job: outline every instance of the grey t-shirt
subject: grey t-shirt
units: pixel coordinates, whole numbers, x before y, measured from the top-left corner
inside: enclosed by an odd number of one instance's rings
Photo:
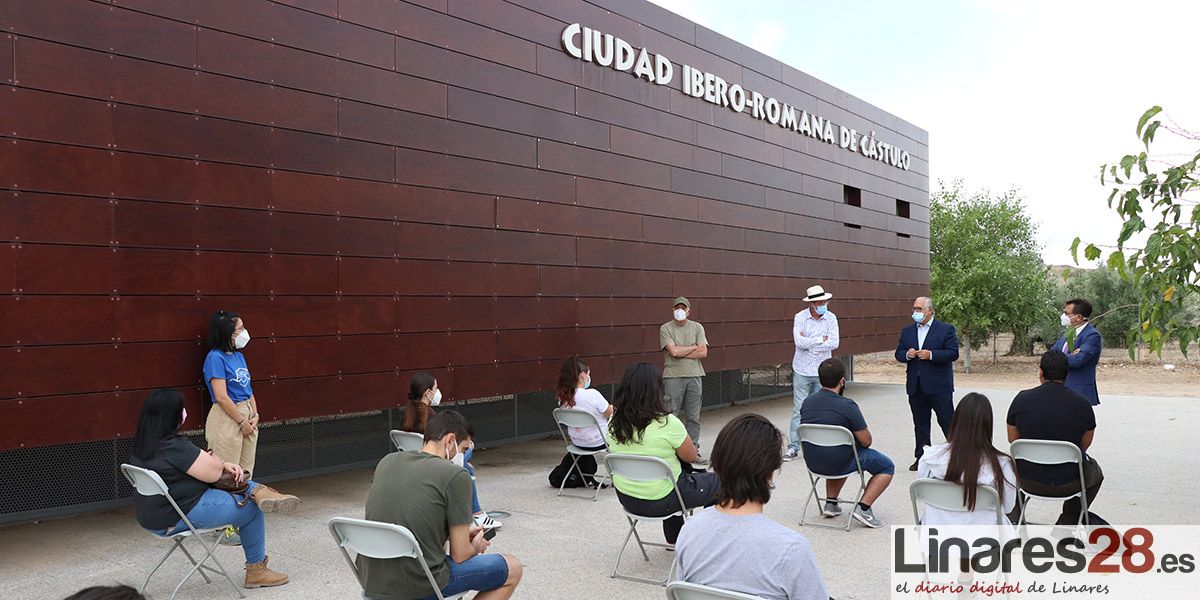
[[[738,516],[725,514],[713,508],[700,512],[686,521],[677,541],[678,579],[685,581],[758,596],[770,600],[827,600],[828,595],[811,546],[801,534],[773,521],[762,514]]]

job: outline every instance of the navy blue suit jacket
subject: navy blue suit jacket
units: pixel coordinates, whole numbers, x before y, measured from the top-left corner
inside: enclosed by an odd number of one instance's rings
[[[907,374],[906,389],[910,396],[917,393],[919,380],[920,391],[927,395],[947,394],[954,392],[953,375],[953,362],[959,358],[959,344],[954,326],[936,319],[931,321],[924,345],[918,346],[917,324],[913,323],[904,328],[901,332],[895,355],[897,361],[907,364]],[[931,360],[907,359],[906,354],[909,348],[931,350],[932,356]]]
[[[1068,375],[1065,383],[1066,387],[1087,399],[1094,406],[1099,404],[1098,390],[1096,382],[1096,371],[1102,348],[1102,335],[1089,323],[1078,333],[1074,341],[1074,348],[1079,352],[1067,352],[1068,362]],[[1062,351],[1066,340],[1065,332],[1056,342],[1052,349]]]

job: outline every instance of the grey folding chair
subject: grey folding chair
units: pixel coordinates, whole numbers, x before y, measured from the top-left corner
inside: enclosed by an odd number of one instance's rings
[[[830,425],[810,424],[801,424],[797,430],[802,450],[805,454],[805,464],[812,486],[809,496],[806,500],[800,523],[801,526],[808,525],[827,528],[849,530],[852,522],[854,509],[861,500],[866,488],[866,481],[857,451],[857,445],[853,433],[844,427]],[[818,495],[817,487],[822,479],[843,479],[847,478],[857,473],[859,480],[859,488],[853,501],[835,500],[837,504],[850,504],[850,510],[846,511],[846,521],[844,525],[827,525],[815,522],[805,522],[809,501],[815,504],[818,513],[822,512],[822,504],[825,500]],[[810,461],[807,456],[806,442],[813,445],[826,447],[849,446],[853,454],[855,469],[844,473],[818,473],[812,470]]]
[[[963,484],[930,478],[921,478],[913,481],[909,488],[910,498],[915,523],[919,525],[924,524],[925,520],[921,508],[931,506],[954,512],[971,512],[963,501]],[[998,491],[992,485],[976,485],[976,497],[975,512],[991,512],[994,518],[995,538],[1000,540],[1007,539],[1004,530],[1010,523],[1004,513]],[[928,558],[925,543],[920,543],[921,554],[924,559],[922,563],[925,568],[925,581],[929,581]],[[1003,580],[1008,581],[1007,574],[1001,573]]]
[[[1087,518],[1088,510],[1086,494],[1086,482],[1083,470],[1083,455],[1079,447],[1070,442],[1062,441],[1031,439],[1019,439],[1011,443],[1011,454],[1014,460],[1023,460],[1039,464],[1050,465],[1073,463],[1077,465],[1080,487],[1080,492],[1060,497],[1035,495],[1025,490],[1023,484],[1019,498],[1021,509],[1020,525],[1026,524],[1027,504],[1029,498],[1055,502],[1061,502],[1077,496],[1080,498],[1081,508],[1077,526],[1088,524]]]
[[[609,474],[620,476],[633,481],[645,482],[652,481],[669,481],[674,494],[678,500],[681,509],[665,516],[648,516],[635,514],[622,507],[625,516],[630,526],[625,539],[618,553],[611,577],[660,585],[665,585],[674,574],[675,565],[673,560],[666,579],[655,580],[619,574],[620,561],[631,537],[636,540],[646,562],[650,560],[644,546],[669,548],[670,544],[643,541],[636,530],[637,524],[642,521],[661,522],[676,516],[686,518],[688,512],[670,467],[664,460],[656,457],[609,453],[605,458],[605,465]]]
[[[400,451],[420,451],[424,444],[423,435],[418,433],[395,430],[390,430],[389,436],[393,445]]]
[[[601,439],[604,439],[604,433],[600,426],[598,419],[591,413],[580,409],[566,408],[558,408],[553,411],[553,416],[566,444],[567,452],[572,455],[572,464],[568,474],[573,470],[580,476],[581,481],[586,481],[587,479],[579,466],[579,457],[584,456],[594,456],[606,450],[587,450],[575,445],[569,435],[568,427],[587,428],[593,428],[600,433]],[[610,475],[606,474],[597,480],[596,488],[592,500],[596,502],[600,489]],[[564,477],[557,496],[564,496],[564,490],[567,477]],[[583,496],[578,496],[567,494],[568,497],[587,499]]]
[[[680,581],[673,581],[666,586],[666,596],[668,600],[764,600],[762,597],[698,584]]]
[[[170,495],[167,486],[158,474],[153,471],[128,464],[122,464],[119,469],[139,495],[148,496],[162,495],[166,499],[188,528],[169,535],[164,535],[147,531],[156,538],[175,542],[150,572],[138,593],[144,592],[151,578],[177,548],[181,550],[193,566],[176,586],[171,596],[173,600],[182,586],[194,573],[199,572],[207,584],[213,582],[205,571],[221,575],[228,581],[240,598],[245,598],[241,589],[233,580],[213,553],[220,540],[223,531],[229,524],[197,529]],[[205,551],[204,557],[198,562],[184,545],[184,540],[194,537]],[[204,540],[203,535],[212,535],[212,541],[207,545]],[[216,568],[209,566],[208,561],[216,565]]]
[[[443,600],[458,600],[466,597],[467,593],[457,594],[447,598],[442,595],[439,587],[423,557],[420,547],[416,539],[408,529],[396,524],[342,517],[334,517],[329,522],[328,526],[344,557],[361,585],[365,587],[365,583],[350,553],[377,559],[410,559],[418,561],[438,599]]]
[[[944,510],[956,512],[971,512],[963,502],[963,485],[939,479],[921,478],[913,481],[909,489],[915,523],[920,524],[924,522],[920,510],[921,506],[933,506]],[[992,485],[976,485],[976,501],[975,512],[985,511],[994,513],[996,525],[1002,525],[1008,522],[1003,510],[997,490]]]

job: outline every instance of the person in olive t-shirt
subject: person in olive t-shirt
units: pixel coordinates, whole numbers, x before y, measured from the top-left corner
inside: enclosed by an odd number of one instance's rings
[[[423,446],[419,452],[403,451],[390,454],[380,461],[370,488],[366,508],[366,519],[397,524],[409,529],[420,545],[422,556],[445,597],[477,589],[476,600],[504,600],[510,598],[522,576],[524,566],[513,556],[484,553],[490,544],[484,537],[484,529],[474,526],[471,507],[471,479],[465,468],[451,461],[470,445],[472,435],[465,419],[457,411],[445,410],[431,417],[426,425]],[[359,556],[357,561],[364,587],[364,597],[374,600],[411,600],[436,597],[420,564],[411,558],[377,559]],[[449,555],[444,548],[448,541]]]
[[[699,420],[702,401],[702,379],[705,373],[700,360],[707,357],[708,345],[703,326],[697,322],[689,320],[690,312],[690,301],[684,297],[677,297],[673,303],[673,320],[663,324],[660,328],[660,346],[664,350],[663,393],[670,411],[683,421],[688,435],[697,449],[697,458],[695,464],[707,464],[707,460],[699,453],[700,443],[700,425]]]

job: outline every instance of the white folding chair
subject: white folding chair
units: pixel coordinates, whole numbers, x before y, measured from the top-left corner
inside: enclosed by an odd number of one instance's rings
[[[970,512],[964,501],[963,484],[930,478],[920,478],[911,483],[909,489],[914,521],[918,525],[926,524],[920,508],[933,506],[947,511],[958,512]],[[993,539],[1004,540],[1015,534],[1015,530],[1010,530],[1011,524],[1004,512],[998,491],[993,486],[980,484],[976,486],[975,512],[991,512],[996,530],[992,533]],[[929,562],[926,543],[919,543],[923,560],[925,581],[930,582]],[[1008,582],[1008,573],[1001,573],[1003,581]],[[935,523],[928,526],[940,525]],[[1005,597],[1010,597],[1006,592]]]
[[[666,586],[666,596],[668,600],[764,600],[762,597],[683,581],[673,581]]]
[[[809,496],[806,500],[800,523],[801,526],[808,525],[827,528],[849,530],[852,522],[854,509],[861,500],[866,488],[866,481],[857,451],[857,445],[853,433],[846,428],[840,426],[813,424],[801,424],[797,430],[802,450],[805,454],[805,464],[812,486]],[[817,487],[822,479],[834,480],[847,478],[857,473],[859,480],[859,488],[853,501],[835,500],[837,504],[850,504],[850,510],[846,511],[846,525],[827,525],[815,522],[805,523],[809,500],[814,503],[818,512],[822,511],[824,499],[817,494]],[[855,469],[844,473],[818,473],[812,470],[810,461],[807,456],[806,442],[813,445],[826,447],[849,446],[853,454]]]
[[[572,427],[581,428],[594,428],[600,435],[601,439],[604,439],[604,433],[600,426],[598,419],[591,413],[580,409],[564,408],[558,408],[553,410],[553,416],[566,444],[567,452],[573,456],[572,464],[568,474],[573,470],[579,475],[581,481],[587,481],[588,477],[595,478],[594,476],[585,476],[579,465],[579,457],[584,456],[594,456],[606,450],[587,450],[575,445],[570,437],[568,428]],[[606,474],[596,480],[596,488],[592,499],[596,502],[600,490],[610,475]],[[568,477],[564,477],[557,496],[564,496],[564,488]],[[583,496],[578,496],[567,494],[568,497],[587,499]]]
[[[673,560],[666,579],[662,580],[654,580],[620,574],[618,570],[621,558],[631,537],[635,538],[646,562],[650,560],[644,546],[669,548],[670,544],[643,541],[636,530],[637,524],[642,521],[662,522],[676,516],[686,519],[687,511],[670,466],[662,459],[655,457],[626,454],[609,453],[605,459],[605,466],[609,474],[614,476],[618,475],[629,480],[642,482],[657,481],[669,481],[681,509],[665,516],[648,516],[635,514],[622,507],[625,516],[630,526],[625,539],[618,553],[611,577],[660,585],[666,584],[674,574],[675,565]]]
[[[1036,495],[1025,490],[1023,484],[1019,496],[1021,515],[1018,525],[1026,525],[1027,503],[1030,498],[1060,503],[1076,496],[1080,497],[1081,509],[1077,526],[1088,524],[1087,518],[1088,510],[1086,494],[1086,482],[1083,469],[1083,455],[1079,447],[1070,442],[1062,441],[1031,439],[1019,439],[1011,443],[1011,454],[1014,460],[1023,460],[1037,464],[1050,465],[1074,463],[1078,469],[1080,492],[1060,497]]]
[[[225,528],[232,525],[228,524],[205,528],[195,527],[171,496],[165,483],[158,474],[153,471],[128,464],[122,464],[120,468],[122,473],[139,495],[147,496],[161,495],[166,499],[188,529],[168,535],[159,534],[146,530],[156,538],[174,541],[173,545],[150,572],[138,593],[144,592],[151,578],[176,549],[180,549],[193,565],[192,569],[179,581],[170,598],[175,598],[182,585],[198,571],[208,584],[213,581],[204,570],[224,576],[241,599],[245,597],[241,589],[228,574],[213,552],[219,542]],[[196,560],[183,544],[184,540],[194,537],[205,551],[205,555],[200,561]],[[202,535],[212,535],[211,544],[205,544]],[[206,565],[210,559],[216,568]]]
[[[441,600],[458,600],[466,597],[466,592],[444,598],[437,583],[424,559],[418,541],[407,528],[396,524],[342,517],[334,517],[329,522],[329,529],[361,586],[365,587],[365,583],[350,553],[377,559],[412,559],[419,562],[437,598]]]
[[[423,435],[418,433],[398,430],[390,430],[389,436],[393,445],[400,451],[420,451],[424,444]]]
[[[913,481],[909,489],[915,523],[922,524],[923,520],[920,506],[933,506],[947,511],[958,512],[971,512],[963,501],[963,485],[939,479],[922,478]],[[976,499],[975,512],[992,512],[995,518],[994,525],[1005,525],[1009,522],[1004,514],[997,490],[992,485],[976,485]]]

